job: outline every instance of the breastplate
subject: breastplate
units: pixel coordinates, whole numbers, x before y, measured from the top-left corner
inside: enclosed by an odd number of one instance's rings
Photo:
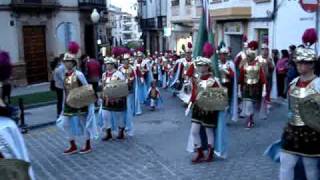
[[[133,71],[131,68],[125,69],[127,68],[122,68],[121,71],[124,75],[125,77],[125,79],[130,79],[130,77]]]
[[[158,73],[157,66],[158,65],[154,65],[153,64],[152,69],[153,74],[157,74]]]
[[[118,80],[118,78],[112,74],[113,75],[106,75],[104,79],[103,80],[104,84],[106,85],[110,83],[111,81]]]
[[[69,76],[66,76],[64,83],[66,91],[66,93],[67,95],[70,91],[71,90],[75,88],[78,88],[80,85],[77,77],[75,73],[73,73]]]
[[[291,110],[292,114],[292,116],[290,120],[290,124],[296,126],[303,126],[306,124],[302,121],[301,116],[299,110],[299,105],[301,101],[303,101],[304,98],[310,95],[315,94],[318,92],[312,88],[308,87],[303,88],[297,87],[295,84],[291,86],[289,96],[289,109]]]
[[[250,85],[255,84],[257,84],[259,81],[259,75],[260,67],[257,62],[257,64],[253,65],[250,65],[246,64],[244,68],[245,70],[245,83]]]
[[[263,69],[266,74],[268,74],[268,63],[267,59],[266,59],[261,56],[258,58],[258,60],[260,65]]]
[[[188,70],[192,63],[192,61],[188,62],[189,61],[186,61],[183,63],[184,67],[184,74],[186,74]]]
[[[227,75],[228,75],[226,72],[228,69],[229,68],[227,64],[225,63],[226,64],[222,64],[220,65],[222,69],[220,70],[221,80],[222,83],[226,83],[230,82],[230,80]]]

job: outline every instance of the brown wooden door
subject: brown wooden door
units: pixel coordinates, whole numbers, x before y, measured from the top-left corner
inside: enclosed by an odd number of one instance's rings
[[[24,49],[24,54],[26,65],[26,69],[27,79],[29,84],[39,83],[48,81],[48,73],[47,64],[46,49],[45,30],[45,26],[25,26],[23,27]]]

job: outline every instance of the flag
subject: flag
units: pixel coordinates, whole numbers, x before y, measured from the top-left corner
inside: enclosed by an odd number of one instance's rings
[[[209,0],[202,0],[203,13],[202,14],[201,19],[200,17],[199,28],[198,33],[196,39],[196,45],[194,46],[195,48],[193,52],[193,57],[202,56],[202,49],[205,42],[208,42],[212,44],[213,47],[214,45],[214,34],[212,30],[212,25],[209,10]],[[220,78],[220,74],[218,66],[218,56],[216,53],[211,57],[212,63],[212,69],[215,76],[215,77]]]

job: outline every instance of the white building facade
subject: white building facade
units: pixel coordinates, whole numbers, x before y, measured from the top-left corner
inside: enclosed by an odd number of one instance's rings
[[[202,5],[201,0],[172,0],[168,2],[168,6],[167,27],[170,32],[168,38],[168,45],[169,49],[174,50],[178,52],[182,52],[182,45],[186,46],[188,42],[195,42],[197,35],[197,31],[199,26],[199,22],[202,12]]]
[[[139,22],[142,33],[142,38],[147,51],[148,50],[151,52],[159,51],[163,51],[167,49],[167,39],[164,35],[163,30],[165,29],[163,28],[167,26],[167,3],[171,2],[169,0],[138,0],[138,14]]]
[[[126,13],[124,13],[121,20],[122,28],[121,27],[122,35],[122,41],[124,45],[126,45],[131,42],[138,42],[142,41],[140,38],[142,34],[139,30],[138,22],[137,22],[135,17],[133,15]]]
[[[221,41],[224,41],[228,47],[231,47],[233,56],[242,49],[242,36],[246,35],[249,41],[251,40],[255,40],[259,41],[260,45],[267,40],[269,44],[269,49],[287,49],[291,44],[298,45],[302,43],[301,38],[305,29],[315,27],[316,21],[315,13],[308,13],[303,10],[297,0],[288,1],[274,0],[229,0],[225,1],[219,0],[211,0],[210,7],[210,13],[213,20],[215,34],[216,36],[216,42],[217,46]]]

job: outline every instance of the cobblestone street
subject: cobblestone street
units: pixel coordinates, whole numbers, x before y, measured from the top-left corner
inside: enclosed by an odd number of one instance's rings
[[[229,157],[225,160],[217,159],[215,162],[196,165],[191,165],[191,155],[185,150],[190,126],[190,120],[184,116],[184,109],[178,99],[172,97],[168,92],[163,92],[164,105],[157,112],[151,112],[146,109],[144,114],[135,118],[135,136],[128,138],[124,141],[115,140],[107,143],[98,141],[94,142],[94,150],[91,154],[83,155],[78,154],[69,156],[62,155],[63,150],[67,147],[66,141],[62,133],[54,126],[30,131],[25,137],[31,158],[34,170],[38,179],[65,179],[69,180],[78,179],[106,179],[110,180],[143,179],[180,179],[187,180],[191,179],[244,180],[272,180],[277,179],[279,165],[273,162],[263,155],[264,150],[274,141],[279,138],[284,124],[286,111],[283,105],[274,104],[271,115],[268,120],[258,120],[254,129],[248,130],[244,129],[245,120],[233,123],[229,127]]]

